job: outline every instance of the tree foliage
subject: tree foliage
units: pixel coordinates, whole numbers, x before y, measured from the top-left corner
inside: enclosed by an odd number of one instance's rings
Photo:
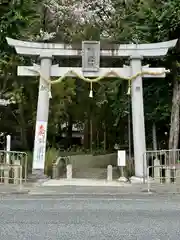
[[[16,55],[13,49],[7,45],[5,38],[10,37],[20,39],[34,41],[67,42],[77,42],[81,43],[82,40],[98,40],[110,42],[127,43],[146,43],[164,41],[179,37],[180,23],[180,4],[179,0],[149,0],[145,1],[139,0],[102,0],[94,1],[66,0],[62,1],[52,0],[11,0],[0,5],[0,98],[10,98],[16,100],[16,104],[12,104],[7,107],[0,107],[3,114],[0,120],[1,132],[7,132],[20,137],[21,145],[26,149],[32,148],[36,113],[38,83],[38,79],[34,78],[17,77],[16,68],[19,65],[30,65],[35,61],[33,59]],[[85,138],[89,139],[90,127],[90,120],[93,127],[92,138],[95,145],[99,147],[103,145],[106,131],[106,144],[105,148],[112,148],[116,142],[127,143],[127,137],[128,115],[130,111],[130,99],[127,93],[127,82],[120,79],[106,79],[98,84],[93,84],[94,98],[92,99],[88,98],[90,87],[88,84],[74,78],[70,78],[53,87],[52,92],[53,97],[50,104],[50,112],[48,134],[48,141],[50,145],[57,146],[61,144],[62,130],[62,124],[66,122],[76,124],[81,127],[85,123]],[[158,133],[159,139],[164,139],[164,131],[169,131],[173,85],[173,80],[176,76],[177,71],[173,71],[166,79],[150,79],[144,80],[144,90],[145,118],[148,130],[154,121],[160,127]],[[170,52],[168,56],[161,60],[156,59],[147,61],[154,66],[164,66],[172,70],[174,65],[173,64],[178,61],[178,51]],[[55,59],[61,65],[73,64],[77,66],[81,66],[81,61],[70,60],[66,61]],[[118,60],[113,62],[114,67],[119,67],[123,60]],[[151,147],[151,132],[147,132],[148,145]],[[103,65],[107,66],[111,63],[104,59]],[[86,147],[90,147],[88,142]]]

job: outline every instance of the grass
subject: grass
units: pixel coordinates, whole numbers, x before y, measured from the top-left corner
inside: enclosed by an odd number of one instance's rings
[[[52,177],[52,166],[53,164],[56,160],[59,155],[59,151],[57,149],[53,148],[49,148],[46,152],[45,167],[45,174],[48,176]]]
[[[70,153],[65,152],[61,152],[58,150],[54,148],[50,148],[46,150],[45,167],[45,174],[50,177],[52,176],[52,166],[55,161],[56,161],[57,157],[61,155],[62,156],[72,156],[80,153],[78,152],[68,152]],[[126,167],[124,169],[125,177],[130,178],[130,177],[135,175],[135,171],[134,162],[133,160],[127,160],[126,163]],[[32,168],[32,164],[33,154],[32,152],[28,152],[28,172],[31,172]],[[82,153],[80,154],[86,154],[84,153],[80,152]]]

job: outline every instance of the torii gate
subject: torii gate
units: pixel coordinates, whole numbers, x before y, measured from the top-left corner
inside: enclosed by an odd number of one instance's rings
[[[163,68],[149,68],[149,66],[142,66],[142,58],[151,58],[165,56],[170,48],[174,47],[178,39],[165,42],[149,44],[127,44],[120,45],[116,44],[107,49],[100,49],[100,42],[92,41],[86,41],[82,43],[82,49],[75,48],[71,45],[48,43],[40,43],[21,41],[9,38],[7,38],[8,45],[15,47],[17,53],[24,55],[35,55],[40,57],[40,65],[26,66],[18,66],[18,76],[37,76],[41,73],[39,85],[39,92],[37,108],[36,128],[34,145],[33,166],[34,172],[42,178],[44,171],[45,154],[46,148],[47,130],[49,107],[49,98],[50,86],[49,82],[44,80],[48,80],[53,76],[74,76],[74,72],[78,75],[86,77],[94,77],[103,76],[112,71],[124,78],[130,78],[135,75],[131,85],[133,136],[134,147],[135,169],[135,175],[141,180],[146,172],[146,164],[143,160],[143,155],[146,150],[144,118],[143,93],[142,77],[159,77],[164,78],[167,71]],[[82,68],[71,68],[59,67],[59,65],[52,65],[52,56],[57,56],[82,57]],[[130,59],[130,66],[125,66],[122,68],[99,68],[100,56],[114,58],[125,57]],[[112,77],[114,74],[107,74],[107,77]]]

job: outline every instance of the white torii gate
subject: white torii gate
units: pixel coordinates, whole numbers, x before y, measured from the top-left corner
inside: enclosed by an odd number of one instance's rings
[[[49,99],[50,85],[44,78],[48,80],[53,76],[63,76],[70,70],[71,70],[85,77],[94,77],[103,76],[108,72],[113,71],[125,78],[129,78],[145,71],[149,73],[143,76],[144,77],[160,77],[164,78],[167,71],[163,68],[149,68],[149,66],[142,66],[142,61],[143,57],[148,58],[163,56],[167,54],[168,50],[176,45],[177,40],[150,44],[140,44],[136,45],[134,44],[114,45],[113,49],[101,50],[99,42],[83,42],[82,49],[73,49],[72,45],[45,43],[26,42],[7,38],[7,43],[15,48],[17,53],[24,55],[34,55],[39,56],[41,61],[40,66],[35,64],[34,66],[18,66],[18,75],[23,76],[38,76],[40,71],[43,76],[40,76],[39,89],[36,124],[36,128],[34,146],[33,165],[33,169],[40,178],[43,177],[45,157],[47,133],[47,129],[49,108]],[[132,82],[131,86],[132,106],[133,138],[134,145],[135,173],[136,177],[142,179],[146,171],[146,164],[143,160],[143,155],[146,151],[144,115],[143,97],[142,76],[138,75]],[[57,65],[52,65],[52,56],[61,56],[82,57],[82,68],[70,68],[60,67]],[[113,58],[126,57],[130,58],[130,66],[125,66],[122,68],[99,68],[99,57],[109,57]],[[89,63],[89,57],[93,59],[93,65],[91,59]],[[70,72],[68,76],[74,76]],[[157,76],[153,76],[156,71]]]

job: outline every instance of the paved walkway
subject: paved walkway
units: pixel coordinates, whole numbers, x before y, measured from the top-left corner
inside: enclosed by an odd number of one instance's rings
[[[29,193],[31,195],[47,195],[51,196],[65,195],[75,195],[73,196],[80,195],[99,195],[114,196],[128,194],[135,194],[140,193],[145,194],[143,186],[139,186],[135,187],[129,186],[128,188],[124,186],[120,187],[102,186],[101,187],[93,186],[64,186],[48,187],[44,187],[40,186],[40,187],[33,188]]]
[[[146,186],[142,184],[140,184],[136,185],[136,186],[129,183],[121,183],[117,181],[109,182],[101,180],[76,179],[70,180],[65,179],[63,180],[49,180],[45,182],[40,184],[38,183],[27,183],[21,186],[14,185],[8,184],[10,185],[0,185],[0,195],[5,194],[28,194],[26,193],[33,195],[43,195],[76,194],[104,194],[108,195],[108,194],[112,195],[116,194],[127,193],[140,192],[144,190]]]
[[[0,185],[0,195],[13,194],[26,194],[28,193],[31,188],[32,190],[32,184],[20,186],[19,185],[15,185],[11,184],[5,185],[1,184],[3,185]]]
[[[127,186],[127,187],[131,185],[128,181],[128,183],[125,183],[117,181],[98,180],[94,179],[76,179],[74,178],[70,180],[66,179],[51,179],[42,183],[42,186],[53,186],[51,187],[60,186],[98,186],[96,187],[105,186],[118,187]]]
[[[19,194],[42,195],[63,195],[70,194],[68,195],[88,194],[99,195],[103,194],[110,195],[135,194],[148,194],[147,188],[147,184],[143,184],[141,183],[137,184],[129,183],[123,183],[116,181],[109,182],[104,180],[78,179],[66,180],[68,179],[62,179],[60,180],[49,180],[41,184],[37,183],[27,183],[21,186],[14,185],[8,184],[10,185],[0,185],[0,195]],[[151,184],[151,194],[180,194],[180,187],[175,184],[169,184],[164,185],[160,184]]]

